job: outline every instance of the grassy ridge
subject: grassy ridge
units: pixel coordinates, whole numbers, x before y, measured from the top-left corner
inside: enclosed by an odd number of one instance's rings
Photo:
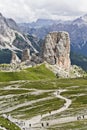
[[[4,127],[8,130],[20,130],[20,128],[13,123],[9,121],[9,120],[2,117],[0,117],[0,126]]]
[[[40,66],[34,67],[23,70],[19,72],[0,72],[0,82],[14,81],[19,80],[33,80],[48,79],[54,79],[55,77],[53,73],[48,69],[44,66],[46,65],[42,65]]]

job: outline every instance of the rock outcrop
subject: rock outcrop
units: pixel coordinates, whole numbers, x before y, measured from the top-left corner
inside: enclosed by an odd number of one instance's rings
[[[11,64],[16,64],[21,62],[21,61],[17,55],[13,52],[12,51],[12,55]]]
[[[31,60],[31,62],[35,62],[33,63],[38,64],[42,63],[42,59],[39,55],[39,53],[32,53]]]
[[[52,65],[56,65],[55,64],[64,69],[69,70],[70,66],[70,56],[69,58],[70,54],[70,41],[69,34],[66,32],[54,32],[50,33],[46,36],[44,45],[43,46],[43,52],[42,54],[43,60]]]
[[[29,61],[31,58],[30,54],[30,50],[27,48],[23,50],[22,57],[22,61]]]
[[[19,50],[21,54],[22,50],[23,52],[23,49],[28,48],[32,51],[30,52],[38,52],[39,48],[37,51],[38,45],[38,41],[39,43],[38,39],[35,43],[32,36],[25,34],[24,34],[21,32],[19,27],[14,20],[10,18],[11,19],[5,18],[0,12],[0,50],[2,50],[7,49],[16,53],[18,53]],[[6,62],[5,60],[4,63]],[[0,61],[1,63],[1,59]]]

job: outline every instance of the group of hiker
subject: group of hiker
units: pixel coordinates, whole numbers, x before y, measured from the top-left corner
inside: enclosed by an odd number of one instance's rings
[[[85,115],[81,115],[83,116],[77,116],[77,120],[84,119],[85,117]]]

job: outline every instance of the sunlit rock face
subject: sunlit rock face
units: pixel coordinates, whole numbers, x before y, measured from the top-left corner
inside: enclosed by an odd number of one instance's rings
[[[43,57],[42,55],[44,61],[47,61],[49,64],[54,65],[56,64],[60,67],[65,69],[69,69],[70,67],[70,41],[69,34],[66,32],[53,32],[51,33],[50,33],[46,36],[45,41],[43,47],[43,55],[42,53]]]
[[[12,52],[12,56],[11,63],[14,64],[20,63],[21,61],[17,55],[15,54],[17,53]]]

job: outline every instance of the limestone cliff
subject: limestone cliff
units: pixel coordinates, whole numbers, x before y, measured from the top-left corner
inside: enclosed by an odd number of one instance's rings
[[[45,41],[43,47],[43,52],[42,54],[43,60],[47,62],[52,65],[56,65],[55,64],[64,69],[69,70],[70,66],[70,41],[69,34],[66,32],[52,32],[50,33],[46,36]]]

